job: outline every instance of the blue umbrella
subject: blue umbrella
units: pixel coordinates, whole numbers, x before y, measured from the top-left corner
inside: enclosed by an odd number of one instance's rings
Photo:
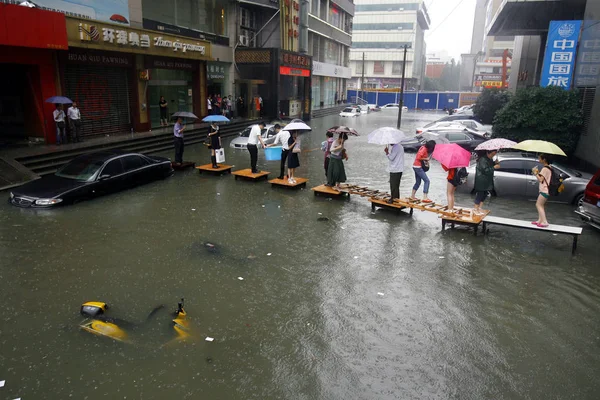
[[[67,97],[61,96],[54,96],[45,100],[45,102],[56,104],[72,104],[73,102],[72,100]]]
[[[221,115],[210,115],[206,117],[201,121],[208,122],[227,122],[231,121],[226,117]]]

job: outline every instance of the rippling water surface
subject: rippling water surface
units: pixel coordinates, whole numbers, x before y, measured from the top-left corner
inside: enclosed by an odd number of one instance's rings
[[[230,176],[210,177],[187,171],[160,182],[74,206],[50,211],[20,210],[1,202],[0,209],[0,381],[5,380],[0,399],[125,399],[505,399],[598,399],[600,364],[600,234],[586,227],[575,256],[570,255],[570,238],[494,227],[487,239],[460,228],[442,233],[436,215],[416,211],[413,216],[371,211],[369,202],[356,196],[348,202],[314,197],[310,190],[292,191],[272,189],[268,184],[236,181]],[[381,112],[342,122],[353,124],[363,135],[349,140],[348,181],[387,191],[386,161],[381,147],[368,145],[366,135],[375,126],[395,125],[395,115]],[[80,304],[93,299],[111,304],[110,315],[141,323],[157,304],[166,304],[150,323],[132,333],[133,345],[117,343],[78,330]],[[183,296],[196,340],[181,345],[162,347],[173,336],[169,313]],[[536,218],[534,203],[494,197],[489,205],[494,215],[526,219]],[[323,182],[322,153],[318,150],[301,154],[298,175],[310,177],[309,188]],[[338,116],[312,120],[313,132],[303,137],[303,150],[319,149],[325,128],[342,123]],[[553,223],[580,225],[570,206],[551,205],[548,212]],[[431,198],[445,199],[445,173],[435,164],[431,171]],[[438,116],[431,114],[408,112],[402,126],[408,132]],[[249,162],[247,152],[227,149],[227,161],[245,169]],[[203,145],[186,147],[185,158],[197,162],[209,159]],[[407,172],[401,184],[401,194],[408,194],[415,178]],[[265,163],[261,156],[261,167],[277,174],[278,163]],[[458,204],[470,205],[469,196],[458,196]],[[407,171],[415,155],[406,154]],[[216,252],[207,248],[206,243],[216,244]]]

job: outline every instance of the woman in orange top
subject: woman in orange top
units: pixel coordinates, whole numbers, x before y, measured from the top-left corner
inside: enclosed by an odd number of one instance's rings
[[[454,181],[454,179],[457,169],[453,168],[448,169],[445,165],[442,165],[443,169],[448,172],[447,179],[447,194],[448,208],[449,212],[454,212],[455,192],[457,185]]]
[[[416,193],[420,186],[422,181],[424,182],[423,196],[424,194],[423,202],[428,203],[432,203],[428,196],[430,181],[423,167],[428,170],[429,168],[429,158],[435,148],[435,141],[429,139],[424,146],[421,146],[417,153],[413,166],[413,170],[415,174],[415,179],[416,181],[413,187],[411,199],[416,200]]]

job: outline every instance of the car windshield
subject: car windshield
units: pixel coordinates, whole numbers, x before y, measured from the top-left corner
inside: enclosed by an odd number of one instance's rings
[[[353,111],[353,109],[351,108],[347,108],[342,111],[344,112],[348,112],[352,113]]]
[[[249,137],[250,131],[251,131],[251,127],[247,127],[249,128],[244,129],[240,135],[242,137]]]
[[[55,175],[60,177],[82,181],[88,181],[97,173],[104,163],[104,159],[87,155],[76,158],[59,169],[55,174]]]
[[[553,163],[551,164],[555,166],[559,169],[571,176],[581,177],[580,176],[582,175],[580,173],[559,163]]]

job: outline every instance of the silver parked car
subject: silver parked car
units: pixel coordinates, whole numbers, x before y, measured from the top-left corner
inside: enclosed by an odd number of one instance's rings
[[[233,139],[230,144],[230,147],[236,149],[247,149],[248,138],[251,130],[254,125],[251,125],[246,128],[240,133],[238,138]],[[269,124],[263,129],[261,135],[266,145],[270,144],[274,142],[276,134],[274,130],[274,125]]]
[[[532,172],[533,167],[542,168],[542,167],[535,155],[524,153],[509,153],[499,153],[497,157],[501,167],[494,172],[494,190],[498,196],[512,196],[533,199],[537,198],[539,193],[539,182]],[[555,197],[550,197],[549,201],[581,205],[586,186],[592,177],[591,174],[574,170],[559,163],[551,164],[560,174],[563,179],[564,191]],[[459,192],[473,192],[476,170],[476,164],[472,164],[467,170],[469,174],[466,183],[458,187]]]

